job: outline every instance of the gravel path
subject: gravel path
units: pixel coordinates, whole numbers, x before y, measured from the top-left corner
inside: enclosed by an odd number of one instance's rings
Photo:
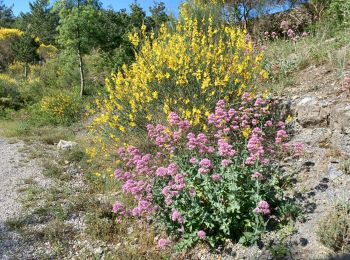
[[[21,252],[20,248],[22,243],[21,243],[19,234],[10,231],[5,225],[6,220],[10,218],[16,217],[20,209],[20,204],[16,201],[18,196],[17,191],[20,184],[24,182],[24,180],[30,177],[40,177],[40,168],[35,161],[26,160],[26,155],[19,152],[19,149],[25,145],[21,142],[13,144],[0,139],[0,259],[8,259],[12,257],[14,252]]]

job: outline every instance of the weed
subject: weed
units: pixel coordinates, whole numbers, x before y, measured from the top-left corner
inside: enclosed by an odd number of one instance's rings
[[[282,242],[278,242],[277,244],[273,245],[269,248],[269,252],[271,253],[273,259],[279,260],[282,259],[289,259],[290,256],[291,258],[292,253],[290,247],[284,243]]]
[[[345,159],[347,160],[344,160],[341,162],[339,168],[340,166],[340,170],[346,174],[350,174],[350,159]]]
[[[316,232],[321,242],[326,246],[336,251],[342,251],[342,252],[350,250],[350,205],[347,201],[346,203],[341,203],[337,204],[331,212],[318,223],[318,227]]]

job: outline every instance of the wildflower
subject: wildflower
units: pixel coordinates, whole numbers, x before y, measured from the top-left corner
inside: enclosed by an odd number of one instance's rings
[[[206,233],[202,230],[201,230],[197,232],[198,237],[201,239],[205,239],[206,237]]]
[[[171,217],[172,220],[175,221],[180,222],[178,223],[183,223],[183,218],[180,212],[176,210],[173,210]]]
[[[293,145],[294,149],[294,154],[296,155],[300,155],[302,152],[303,148],[303,144],[301,143],[296,143]]]
[[[292,122],[293,121],[293,117],[290,115],[289,114],[286,120],[287,125],[288,124]]]
[[[232,163],[232,161],[227,159],[225,159],[221,161],[221,166],[226,167],[230,164]]]
[[[160,239],[158,242],[158,247],[161,249],[165,249],[170,243],[171,242],[167,239]]]
[[[287,34],[289,38],[294,38],[295,37],[295,33],[292,29],[288,29]]]
[[[254,210],[255,213],[257,214],[261,214],[266,215],[270,214],[270,208],[269,204],[265,201],[260,201],[257,206]]]
[[[288,138],[288,135],[285,130],[281,129],[282,130],[278,130],[276,134],[275,143],[278,144],[282,143],[284,140]]]
[[[211,177],[213,181],[217,181],[221,180],[221,176],[218,174],[213,174]]]
[[[200,174],[206,174],[210,172],[210,170],[205,168],[199,168],[198,171]]]
[[[189,190],[189,194],[191,197],[195,197],[196,195],[196,190],[193,188]]]
[[[253,173],[255,174],[252,174],[251,178],[254,179],[261,179],[263,177],[261,173],[257,172]]]
[[[199,163],[198,159],[197,159],[194,157],[193,157],[190,159],[190,163],[194,164],[198,164]]]
[[[156,175],[160,177],[163,177],[167,175],[168,173],[168,169],[164,167],[161,167],[156,170]]]
[[[236,151],[231,147],[233,146],[229,144],[223,139],[219,139],[218,142],[218,152],[220,156],[227,157],[232,157],[236,155]]]
[[[199,162],[199,164],[202,168],[206,168],[207,169],[212,167],[212,163],[209,159],[205,158],[203,159]]]
[[[113,205],[113,212],[116,213],[122,213],[124,211],[124,207],[122,203],[118,201]]]

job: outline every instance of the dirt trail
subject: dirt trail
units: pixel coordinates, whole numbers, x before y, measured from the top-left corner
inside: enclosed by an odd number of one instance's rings
[[[8,259],[14,256],[19,257],[18,253],[25,253],[23,249],[19,234],[11,231],[5,225],[6,221],[12,218],[17,217],[21,207],[19,202],[17,201],[18,195],[17,191],[20,185],[24,183],[25,180],[31,177],[35,178],[40,177],[41,169],[35,161],[27,159],[25,154],[21,153],[20,150],[24,145],[23,143],[10,143],[0,138],[0,259]]]

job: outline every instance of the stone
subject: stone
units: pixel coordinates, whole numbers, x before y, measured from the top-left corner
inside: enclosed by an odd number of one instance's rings
[[[317,126],[327,126],[329,123],[329,118],[330,112],[328,107],[326,103],[320,101],[315,97],[311,96],[307,96],[302,99],[295,105],[294,112],[296,116],[298,122],[302,127]]]
[[[299,240],[301,246],[304,247],[308,244],[308,240],[305,238],[301,237]]]
[[[350,105],[347,104],[349,103],[340,103],[333,107],[333,108],[331,112],[331,119],[330,124],[332,129],[341,131],[342,133],[349,134],[350,132]]]
[[[70,141],[60,140],[58,144],[57,145],[58,149],[63,150],[69,150],[73,147],[77,145],[77,143],[75,142]]]
[[[327,176],[329,180],[334,180],[343,175],[343,172],[339,170],[337,166],[333,164],[329,164],[328,169],[328,176]]]

